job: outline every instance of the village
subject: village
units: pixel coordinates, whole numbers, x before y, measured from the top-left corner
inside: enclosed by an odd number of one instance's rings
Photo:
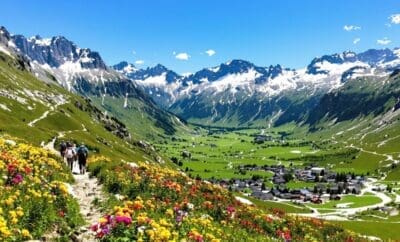
[[[331,200],[340,200],[343,194],[360,194],[367,182],[366,177],[352,174],[337,173],[326,169],[322,167],[312,166],[307,166],[303,168],[287,168],[283,165],[260,166],[252,165],[241,165],[236,168],[240,171],[261,171],[270,172],[274,174],[268,181],[260,177],[256,176],[246,179],[210,179],[209,181],[235,192],[240,192],[249,196],[262,200],[290,200],[297,203],[302,203],[309,202],[319,204]],[[292,180],[304,182],[306,186],[302,188],[289,188],[286,184]],[[386,190],[385,186],[373,188],[376,190]],[[266,181],[272,183],[272,186],[265,186]]]

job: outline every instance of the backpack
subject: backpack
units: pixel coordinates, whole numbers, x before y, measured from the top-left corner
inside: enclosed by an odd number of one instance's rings
[[[68,148],[65,155],[67,159],[68,158],[73,158],[75,154],[74,153],[74,152],[72,148]]]
[[[85,159],[87,154],[86,153],[85,148],[81,147],[78,149],[78,153],[77,151],[79,159],[81,160]]]
[[[67,148],[66,144],[65,143],[61,143],[60,148],[60,149],[63,153]]]

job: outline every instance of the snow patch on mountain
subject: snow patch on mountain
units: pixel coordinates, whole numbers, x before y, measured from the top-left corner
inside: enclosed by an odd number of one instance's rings
[[[166,80],[166,73],[162,73],[161,75],[157,76],[152,76],[145,78],[147,79],[139,80],[132,80],[135,82],[141,85],[146,86],[164,86],[168,84]]]
[[[209,68],[210,71],[214,72],[218,72],[220,70],[220,66],[216,66],[216,67]]]
[[[28,39],[28,42],[32,42],[36,44],[36,45],[43,46],[50,46],[52,42],[52,39],[50,38],[44,38],[44,39],[37,36],[33,36]]]
[[[229,74],[215,81],[210,84],[210,87],[215,89],[218,92],[222,92],[228,89],[229,89],[230,92],[235,93],[238,91],[237,88],[250,85],[256,78],[261,76],[262,75],[253,69],[251,69],[246,72],[242,73]]]

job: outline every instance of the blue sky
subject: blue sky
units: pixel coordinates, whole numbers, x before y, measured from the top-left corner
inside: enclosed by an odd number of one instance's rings
[[[60,34],[72,40],[81,47],[88,47],[99,52],[109,66],[125,59],[129,62],[144,61],[139,67],[151,66],[160,63],[180,73],[193,72],[204,67],[214,66],[231,59],[245,59],[261,66],[267,66],[271,64],[280,64],[286,67],[297,68],[306,66],[313,57],[348,50],[361,51],[371,48],[400,47],[400,16],[390,19],[391,15],[400,14],[400,2],[396,0],[286,0],[279,1],[259,0],[238,1],[234,0],[149,0],[137,1],[71,0],[65,1],[43,0],[30,1],[10,0],[2,0],[1,6],[0,25],[4,25],[12,33],[30,36],[38,34],[45,38]],[[215,54],[211,56],[204,51],[214,50]],[[343,29],[346,24],[349,31]]]

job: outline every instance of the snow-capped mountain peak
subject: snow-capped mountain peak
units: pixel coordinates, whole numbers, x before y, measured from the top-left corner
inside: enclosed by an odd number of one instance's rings
[[[138,70],[134,65],[125,61],[121,61],[121,62],[112,66],[112,68],[123,74],[125,74],[127,75],[132,73]]]
[[[36,45],[46,46],[50,46],[52,42],[52,39],[50,38],[44,38],[44,39],[39,36],[40,35],[36,35],[34,36],[33,36],[27,39],[28,42],[32,42]]]

